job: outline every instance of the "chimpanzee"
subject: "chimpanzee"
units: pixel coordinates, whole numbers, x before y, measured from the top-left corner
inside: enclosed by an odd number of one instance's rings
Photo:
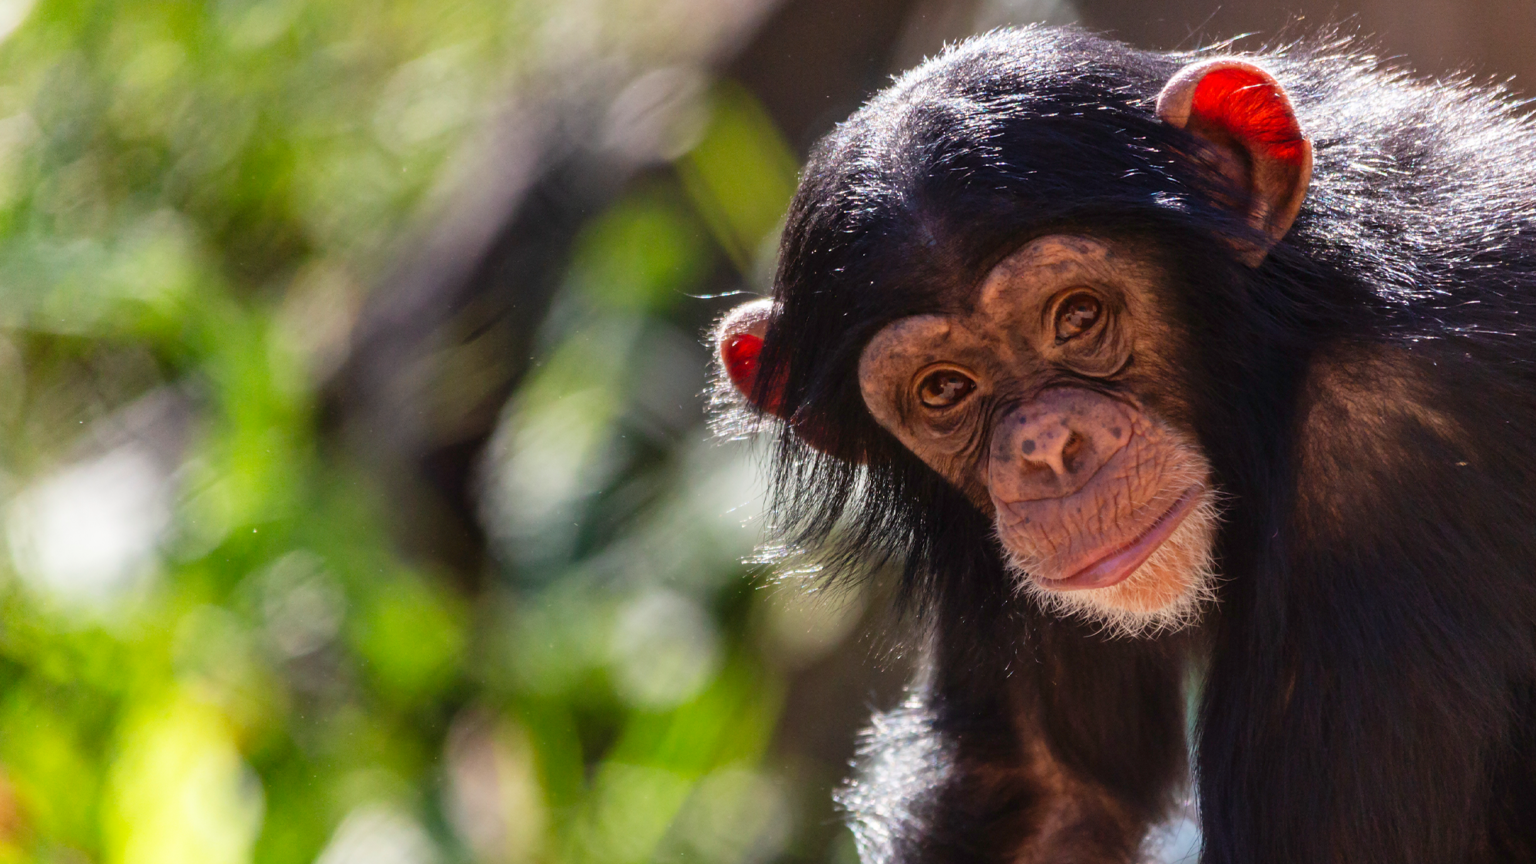
[[[1076,30],[1030,29],[995,32],[955,46],[899,79],[826,137],[811,155],[784,229],[773,297],[732,312],[716,330],[723,379],[753,414],[783,421],[774,469],[778,526],[788,547],[819,550],[831,571],[858,575],[897,561],[907,609],[923,624],[923,663],[904,705],[873,720],[856,778],[842,792],[865,862],[1096,862],[1137,860],[1148,830],[1173,807],[1193,752],[1205,862],[1432,864],[1536,860],[1536,128],[1505,93],[1460,82],[1426,84],[1323,40],[1249,56],[1144,52]]]

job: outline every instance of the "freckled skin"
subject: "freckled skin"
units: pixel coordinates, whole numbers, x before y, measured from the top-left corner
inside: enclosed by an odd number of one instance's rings
[[[1182,476],[1174,463],[1183,456],[1163,427],[1143,414],[1129,418],[1131,434],[1112,437],[1102,428],[1103,437],[1117,446],[1113,455],[1077,489],[1033,498],[1013,497],[1039,492],[1027,466],[1020,466],[1018,459],[991,458],[989,483],[997,509],[997,525],[1000,538],[1017,554],[1029,555],[1042,578],[1060,578],[1105,549],[1128,542],[1172,504],[1185,487],[1171,488],[1170,479]]]
[[[904,318],[879,331],[860,357],[860,387],[872,415],[914,453],[957,486],[995,520],[998,537],[1015,559],[1028,562],[1030,576],[1046,586],[1135,541],[1188,490],[1208,485],[1207,472],[1188,438],[1150,410],[1121,371],[1135,352],[1142,364],[1155,369],[1178,351],[1152,300],[1160,274],[1150,263],[1083,235],[1050,235],[1032,241],[994,267],[978,287],[967,312]],[[975,390],[959,404],[934,410],[916,397],[923,379],[937,370],[955,370],[975,381]],[[1060,340],[1055,319],[1065,296],[1088,290],[1102,303],[1103,313],[1079,335]]]

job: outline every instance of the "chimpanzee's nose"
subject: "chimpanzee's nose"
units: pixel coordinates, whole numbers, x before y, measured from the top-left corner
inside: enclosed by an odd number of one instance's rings
[[[1117,452],[1129,442],[1131,431],[1130,418],[1117,402],[1095,392],[1075,388],[1055,388],[1004,416],[994,432],[989,467],[989,485],[995,500],[1018,501],[1062,497],[1075,493]]]

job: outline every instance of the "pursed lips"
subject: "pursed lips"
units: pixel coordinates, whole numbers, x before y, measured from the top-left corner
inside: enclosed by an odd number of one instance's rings
[[[1169,539],[1198,503],[1202,487],[1197,483],[1183,491],[1170,507],[1128,541],[1079,556],[1084,563],[1060,569],[1070,575],[1054,578],[1031,574],[1043,587],[1063,591],[1110,587],[1126,579],[1150,557],[1156,549]],[[1013,515],[1006,506],[1000,506],[998,512]],[[1009,520],[1018,525],[1019,517]]]

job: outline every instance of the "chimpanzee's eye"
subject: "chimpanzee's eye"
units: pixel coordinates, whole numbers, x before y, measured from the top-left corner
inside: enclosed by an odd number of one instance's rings
[[[925,406],[935,409],[945,409],[958,404],[966,399],[976,388],[976,382],[965,374],[953,369],[940,369],[926,376],[918,385],[918,397]]]
[[[1055,320],[1056,340],[1059,344],[1074,338],[1093,327],[1102,315],[1102,304],[1094,295],[1084,292],[1079,292],[1068,296],[1057,308]]]

